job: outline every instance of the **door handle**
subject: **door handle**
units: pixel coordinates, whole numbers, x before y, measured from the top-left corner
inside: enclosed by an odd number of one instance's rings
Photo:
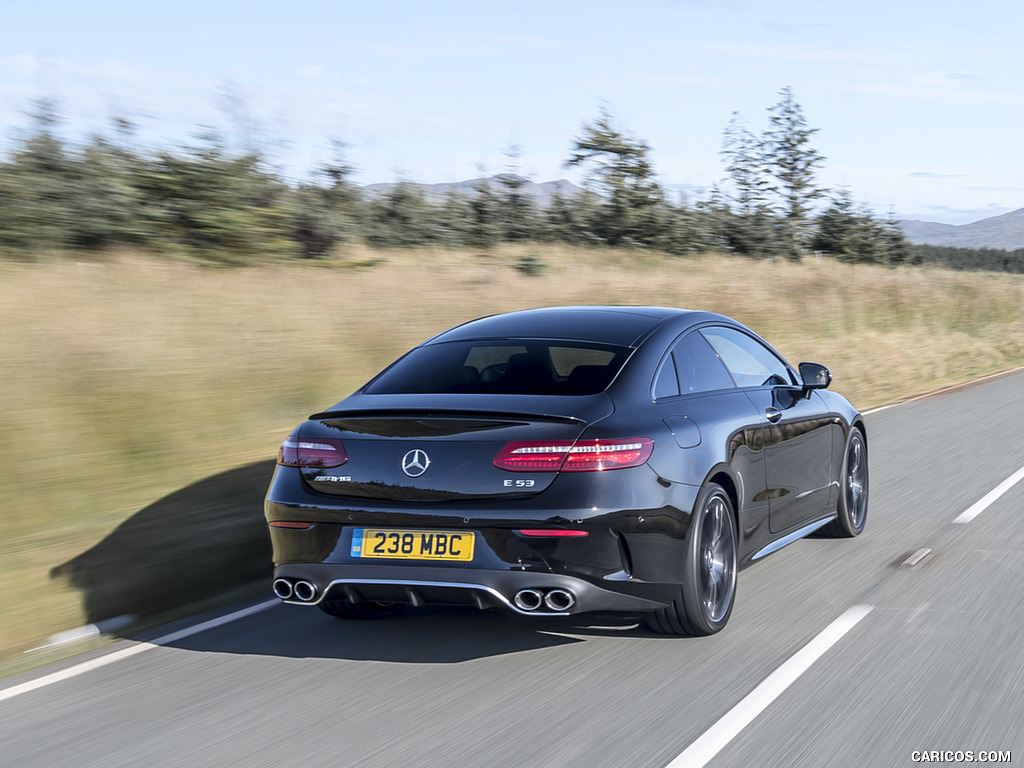
[[[782,417],[782,411],[771,407],[767,407],[765,411],[765,415],[768,421],[773,424],[779,421]]]

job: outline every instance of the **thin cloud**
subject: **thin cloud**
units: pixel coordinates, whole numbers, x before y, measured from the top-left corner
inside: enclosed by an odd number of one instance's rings
[[[922,55],[910,52],[871,47],[860,47],[840,48],[806,44],[796,45],[790,42],[768,43],[758,43],[750,41],[727,42],[723,41],[689,43],[688,47],[737,60],[796,62],[857,66],[867,71],[905,71],[909,66],[919,67],[926,61]]]
[[[305,79],[316,81],[324,79],[325,75],[325,71],[323,67],[319,65],[312,65],[299,68],[298,74]]]
[[[921,208],[928,215],[938,216],[952,221],[954,220],[963,223],[1001,215],[1012,210],[1004,205],[990,204],[986,206],[971,208],[961,208],[937,205],[926,205]]]
[[[902,83],[882,82],[856,85],[852,88],[862,94],[872,96],[882,96],[906,102],[930,102],[956,106],[989,104],[1002,105],[1024,105],[1024,93],[1008,91],[965,90],[953,88],[947,78],[934,79],[917,79]]]
[[[6,78],[11,76],[20,77],[28,77],[34,74],[38,66],[38,57],[25,54],[18,54],[12,56],[0,57],[0,77]]]
[[[1018,186],[969,186],[963,188],[969,191],[986,192],[1007,192],[1019,194],[1024,198],[1024,187]]]
[[[809,30],[814,30],[829,29],[831,25],[824,23],[791,23],[769,22],[761,22],[758,26],[777,32],[792,36],[798,35]]]
[[[942,174],[931,172],[912,172],[906,174],[907,177],[916,178],[939,179],[945,179],[964,178],[966,174]]]

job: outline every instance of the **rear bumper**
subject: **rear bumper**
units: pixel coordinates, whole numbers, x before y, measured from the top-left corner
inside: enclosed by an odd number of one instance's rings
[[[595,611],[648,612],[665,606],[678,594],[689,515],[698,488],[676,483],[660,483],[650,468],[646,466],[603,473],[567,473],[542,493],[532,497],[488,501],[435,503],[386,502],[327,495],[308,488],[295,468],[279,466],[267,496],[265,509],[268,522],[306,523],[298,528],[270,527],[276,579],[305,583],[300,601],[281,590],[287,602],[310,605],[325,601],[466,605],[482,608],[498,607],[529,615],[561,615]],[[472,562],[454,563],[381,560],[362,557],[353,548],[355,532],[361,528],[474,532],[475,546]],[[572,605],[563,611],[543,605],[527,611],[514,600],[521,590],[537,590],[544,597],[552,590],[565,590],[573,596]],[[521,535],[518,530],[547,527],[579,530],[586,536],[549,538]]]
[[[304,601],[291,596],[283,602],[301,605],[313,605],[326,601],[364,602],[371,601],[403,603],[413,605],[467,605],[483,609],[499,607],[527,616],[554,616],[596,611],[623,612],[649,612],[668,605],[678,587],[674,585],[643,583],[628,578],[602,586],[575,576],[544,572],[410,566],[291,563],[279,566],[274,571],[275,585],[281,579],[293,586],[301,581],[312,586],[312,597]],[[565,610],[553,609],[542,602],[534,609],[525,609],[517,604],[516,595],[524,590],[535,590],[543,598],[553,590],[561,590],[572,595],[572,605]],[[610,588],[614,584],[623,590]]]
[[[685,484],[661,482],[647,466],[602,473],[566,473],[542,494],[522,499],[453,503],[388,503],[320,494],[307,487],[294,467],[278,467],[266,498],[265,509],[267,522],[307,523],[307,530],[270,527],[274,565],[350,565],[374,569],[388,565],[350,556],[353,531],[358,528],[428,529],[477,532],[477,549],[472,563],[452,568],[519,572],[528,571],[577,577],[603,586],[624,571],[626,579],[640,583],[681,583],[683,551],[692,506],[699,489]],[[530,538],[517,535],[516,530],[549,527],[586,531],[587,537],[558,539]],[[428,576],[442,564],[419,565],[403,563],[400,568],[424,568],[423,580],[445,580]],[[619,592],[617,584],[608,588]]]

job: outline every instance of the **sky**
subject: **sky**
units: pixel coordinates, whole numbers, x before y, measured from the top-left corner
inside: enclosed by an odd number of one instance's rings
[[[767,111],[789,85],[815,133],[810,143],[826,158],[817,175],[821,187],[849,189],[855,200],[884,215],[960,224],[1024,208],[1024,163],[1019,160],[1024,126],[1024,7],[1018,0],[898,0],[733,2],[728,0],[524,0],[328,2],[288,1],[138,3],[7,0],[0,14],[0,148],[8,152],[27,128],[34,99],[54,99],[62,116],[61,136],[76,142],[95,132],[113,135],[112,118],[128,118],[136,127],[134,141],[145,147],[180,147],[211,128],[238,145],[256,143],[288,179],[302,179],[333,158],[332,140],[341,140],[359,185],[400,179],[428,183],[457,181],[507,171],[512,163],[532,181],[582,180],[579,170],[564,168],[574,137],[606,107],[620,126],[648,144],[660,181],[673,190],[688,190],[692,202],[725,178],[721,134],[736,111],[756,134],[767,127]],[[508,157],[509,146],[519,146],[518,161]]]

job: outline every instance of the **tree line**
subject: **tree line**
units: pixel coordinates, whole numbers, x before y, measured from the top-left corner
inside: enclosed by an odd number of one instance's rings
[[[969,248],[927,245],[911,245],[913,263],[932,265],[962,271],[985,271],[1024,274],[1024,249],[1007,250],[990,248]]]
[[[39,101],[30,116],[30,126],[0,163],[0,253],[25,259],[57,252],[129,247],[211,263],[242,264],[264,259],[321,259],[352,242],[381,247],[436,246],[486,248],[502,243],[542,242],[656,249],[674,255],[724,250],[760,258],[798,258],[810,252],[826,252],[843,261],[893,264],[921,262],[894,221],[879,221],[846,190],[829,191],[817,186],[816,173],[824,159],[810,143],[817,130],[809,127],[791,89],[785,88],[769,111],[767,128],[756,135],[737,113],[724,131],[722,153],[727,177],[701,200],[672,199],[656,176],[648,144],[620,126],[605,107],[573,140],[565,166],[582,168],[587,179],[580,195],[556,196],[542,207],[522,189],[528,181],[519,174],[520,146],[507,148],[508,171],[475,183],[472,193],[429,199],[417,185],[400,181],[383,194],[369,197],[353,182],[355,170],[342,143],[334,142],[332,158],[303,182],[289,183],[260,149],[231,147],[222,135],[210,131],[175,149],[149,149],[137,147],[131,124],[116,120],[111,135],[94,135],[75,145],[58,136],[59,116],[52,102]]]

